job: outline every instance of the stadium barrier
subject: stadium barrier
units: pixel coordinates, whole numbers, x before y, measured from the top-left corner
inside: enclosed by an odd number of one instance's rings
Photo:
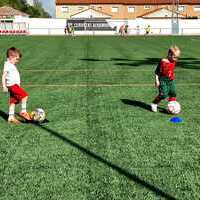
[[[172,23],[171,19],[146,19],[139,18],[131,20],[118,20],[106,19],[106,23],[108,24],[110,28],[105,28],[105,19],[102,28],[103,30],[95,28],[88,27],[84,28],[82,27],[78,30],[75,29],[74,34],[77,35],[119,35],[119,29],[123,24],[128,26],[127,35],[145,35],[147,26],[150,25],[151,29],[149,35],[172,35]],[[28,18],[26,19],[18,19],[12,22],[13,23],[7,22],[0,23],[0,35],[67,35],[64,30],[67,24],[67,19],[55,19],[33,18]],[[178,30],[178,35],[200,35],[200,19],[179,19]]]
[[[71,34],[66,34],[64,33],[64,29],[58,28],[53,28],[55,29],[49,28],[34,28],[32,29],[27,30],[29,31],[24,30],[24,32],[27,36],[27,34],[32,35],[47,35],[51,36],[55,35],[62,36],[66,35],[67,36]],[[74,31],[74,35],[76,36],[87,35],[100,35],[111,35],[116,36],[121,34],[117,31]],[[150,33],[148,35],[171,35],[171,28],[152,28]],[[127,34],[124,35],[132,36],[146,35],[146,29],[144,28],[139,29],[139,30],[136,28],[129,28]],[[194,28],[182,28],[180,34],[178,35],[200,35],[200,29]],[[1,35],[1,31],[0,33]]]
[[[181,31],[181,35],[200,35],[200,29],[198,28],[182,28]]]
[[[118,20],[106,19],[106,21],[111,28],[111,30],[98,30],[84,30],[88,28],[82,28],[83,23],[79,29],[80,30],[75,30],[74,34],[77,35],[119,35],[119,29],[123,24],[128,25],[127,35],[145,35],[147,26],[150,25],[151,29],[149,35],[172,35],[172,23],[171,19],[145,19],[137,18],[139,19],[127,20]],[[29,35],[66,35],[64,30],[67,24],[67,19],[37,19],[29,19],[28,23],[29,25]],[[178,35],[200,35],[200,19],[179,19],[179,28]],[[105,22],[102,23],[105,25]]]
[[[65,35],[67,36],[71,34],[65,34],[64,29],[58,28],[53,28],[55,29],[49,28],[34,28],[29,30],[30,35]],[[74,35],[80,36],[83,35],[111,35],[115,36],[120,35],[119,31],[93,31],[84,30],[80,31],[74,31]],[[170,35],[171,33],[171,28],[152,28],[151,33],[150,31],[149,35]],[[146,29],[144,28],[139,29],[139,30],[136,28],[129,28],[126,35],[146,35]]]
[[[0,30],[0,35],[28,35],[28,31],[26,30]]]
[[[18,23],[10,22],[0,22],[0,35],[28,35],[29,31],[28,33],[28,28],[26,23],[21,23],[23,22]]]

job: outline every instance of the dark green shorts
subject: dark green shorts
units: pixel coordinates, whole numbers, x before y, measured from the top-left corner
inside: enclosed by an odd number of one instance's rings
[[[175,81],[173,80],[169,80],[168,78],[164,77],[160,77],[159,81],[160,79],[159,93],[159,97],[162,99],[164,99],[168,97],[176,97],[176,92]]]

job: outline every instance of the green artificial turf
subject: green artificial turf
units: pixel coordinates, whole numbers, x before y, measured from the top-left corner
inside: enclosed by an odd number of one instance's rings
[[[196,200],[200,199],[200,127],[199,123],[200,75],[200,57],[199,53],[200,37],[186,37],[83,37],[0,37],[1,70],[5,59],[6,49],[12,46],[22,49],[23,58],[18,67],[22,78],[22,85],[30,95],[28,106],[29,111],[39,107],[45,110],[49,122],[41,125],[23,123],[17,126],[8,124],[6,120],[8,107],[8,96],[0,92],[0,200],[134,200],[152,200],[167,199]],[[166,108],[167,102],[162,101],[160,112],[156,113],[149,112],[149,105],[158,92],[154,87],[154,71],[159,59],[166,56],[167,50],[174,43],[181,48],[182,54],[176,70],[178,100],[182,107],[182,112],[177,116],[182,118],[183,122],[179,124],[174,124],[169,121],[172,116],[162,112],[162,108]],[[17,106],[16,113],[21,109]]]

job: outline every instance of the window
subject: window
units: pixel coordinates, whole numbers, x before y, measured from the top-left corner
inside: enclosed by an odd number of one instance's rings
[[[117,13],[119,11],[119,7],[112,7],[112,11],[113,13]]]
[[[68,13],[69,11],[69,7],[65,6],[62,6],[61,9],[62,13]]]
[[[150,5],[146,5],[145,4],[144,9],[151,9],[151,6]]]
[[[193,7],[194,11],[200,12],[200,5],[197,5]]]
[[[183,12],[186,10],[185,6],[184,5],[180,5],[178,8],[178,11]]]
[[[128,12],[130,13],[134,13],[135,11],[135,7],[133,6],[128,6]]]

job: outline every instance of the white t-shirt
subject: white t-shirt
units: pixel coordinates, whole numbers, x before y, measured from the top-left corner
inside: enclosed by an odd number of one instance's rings
[[[4,68],[3,72],[6,72],[6,78],[5,76],[6,82],[6,86],[8,87],[13,85],[16,84],[20,85],[20,75],[16,66],[8,61],[7,60],[4,64]]]

